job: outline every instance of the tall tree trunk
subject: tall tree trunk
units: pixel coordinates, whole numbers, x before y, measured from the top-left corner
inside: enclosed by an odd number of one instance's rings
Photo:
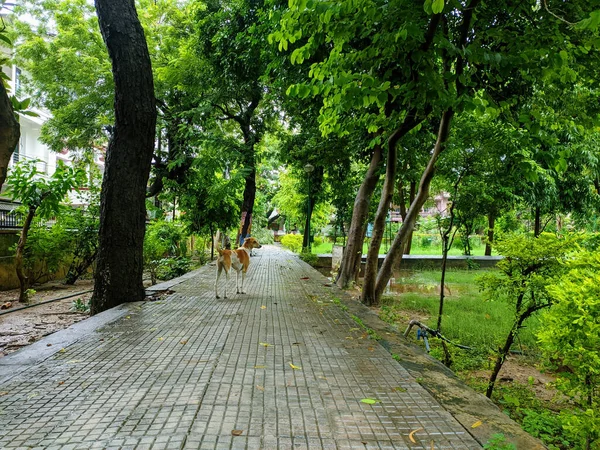
[[[0,190],[6,178],[7,171],[10,159],[19,141],[20,135],[20,126],[15,116],[11,102],[5,87],[4,82],[0,79]]]
[[[411,252],[412,245],[413,231],[411,231],[407,237],[406,243],[404,247],[404,254],[410,254]],[[409,205],[410,203],[411,205],[414,200],[416,193],[416,183],[415,181],[411,181],[410,185],[409,200]],[[403,220],[404,222],[404,217]]]
[[[214,246],[215,238],[213,226],[214,225],[210,224],[209,227],[211,239],[211,253],[210,260],[213,261],[214,259]],[[204,248],[203,251],[204,253]]]
[[[386,163],[386,174],[381,196],[373,226],[372,236],[367,255],[364,278],[361,295],[361,302],[366,305],[370,306],[375,304],[374,291],[378,266],[379,251],[385,231],[385,224],[389,209],[389,205],[393,194],[397,163],[397,158],[396,145],[400,137],[400,130],[397,130],[388,141],[388,153]]]
[[[540,235],[541,231],[541,208],[539,207],[535,207],[534,216],[535,214],[534,223],[534,236],[537,237]]]
[[[307,208],[306,220],[305,222],[303,239],[302,248],[303,251],[308,251],[310,247],[310,236],[311,232],[310,227],[311,219],[313,210],[312,206],[310,202],[310,193],[306,201],[308,201]]]
[[[378,274],[375,289],[374,300],[378,303],[392,274],[393,268],[398,266],[402,259],[403,251],[408,237],[413,230],[422,207],[429,195],[429,188],[435,172],[435,167],[438,157],[444,149],[449,132],[450,126],[454,111],[450,108],[442,116],[438,132],[437,140],[432,154],[428,163],[422,175],[418,192],[407,213],[406,219],[397,234],[386,256]]]
[[[374,148],[368,170],[356,196],[350,227],[347,236],[348,238],[345,250],[343,254],[338,275],[336,282],[340,288],[345,289],[356,279],[360,266],[362,254],[362,249],[366,228],[366,223],[368,216],[371,198],[379,179],[378,169],[382,158],[382,149],[379,145]]]
[[[19,302],[28,302],[28,297],[27,291],[29,288],[29,278],[24,274],[23,265],[24,252],[31,224],[36,212],[37,207],[30,207],[22,229],[16,250],[15,263],[16,273],[19,280],[20,289],[19,298]]]
[[[251,171],[245,179],[245,186],[243,194],[243,200],[241,214],[241,227],[240,234],[238,238],[238,245],[242,245],[244,239],[251,233],[252,218],[254,203],[256,195],[256,171],[253,162],[251,167]],[[251,161],[254,161],[253,157]]]
[[[91,313],[95,314],[125,302],[141,301],[145,298],[142,280],[143,270],[143,244],[146,217],[145,196],[153,153],[156,122],[156,109],[151,64],[143,29],[140,24],[133,0],[95,0],[100,29],[111,59],[115,88],[115,129],[109,143],[102,186],[99,243],[94,293],[91,300]]]
[[[492,248],[494,237],[494,231],[496,215],[493,211],[488,214],[488,223],[487,240],[485,248],[485,256],[491,256]]]

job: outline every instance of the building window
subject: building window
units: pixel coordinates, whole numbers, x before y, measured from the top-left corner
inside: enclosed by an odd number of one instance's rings
[[[21,74],[22,72],[20,68],[16,67],[15,72],[14,87],[15,85],[15,94],[17,94],[17,96],[20,92],[21,86]]]

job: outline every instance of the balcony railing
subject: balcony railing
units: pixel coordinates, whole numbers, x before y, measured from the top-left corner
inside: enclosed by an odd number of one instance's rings
[[[0,210],[0,230],[5,229],[18,229],[22,226],[24,219],[23,214],[12,211]]]

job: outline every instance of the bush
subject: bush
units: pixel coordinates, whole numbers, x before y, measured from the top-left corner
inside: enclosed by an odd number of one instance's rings
[[[427,248],[431,247],[433,239],[431,237],[427,236],[422,236],[420,239],[420,247],[423,248]]]
[[[313,266],[317,263],[318,259],[317,255],[310,252],[301,252],[299,256],[303,261]]]
[[[191,260],[189,258],[179,257],[174,258],[164,258],[160,260],[156,273],[158,278],[162,280],[169,280],[183,275],[191,270],[192,266]]]
[[[254,237],[258,240],[261,245],[264,245],[273,244],[274,240],[273,232],[272,231],[265,228],[253,228],[252,235]]]
[[[297,254],[301,251],[302,247],[303,236],[299,234],[293,235],[295,234],[287,234],[281,238],[281,244]]]

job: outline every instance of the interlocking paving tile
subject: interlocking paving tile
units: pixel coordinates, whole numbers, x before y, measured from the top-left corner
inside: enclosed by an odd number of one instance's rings
[[[415,380],[335,302],[336,288],[324,285],[324,278],[295,256],[274,246],[264,246],[252,259],[245,285],[247,295],[234,295],[235,276],[230,277],[228,299],[214,299],[214,267],[205,267],[171,289],[176,292],[162,301],[148,302],[131,308],[131,313],[0,385],[0,435],[0,448],[209,449],[470,449],[482,448]],[[373,405],[360,402],[366,397],[379,400]],[[414,430],[416,444],[408,438]]]

